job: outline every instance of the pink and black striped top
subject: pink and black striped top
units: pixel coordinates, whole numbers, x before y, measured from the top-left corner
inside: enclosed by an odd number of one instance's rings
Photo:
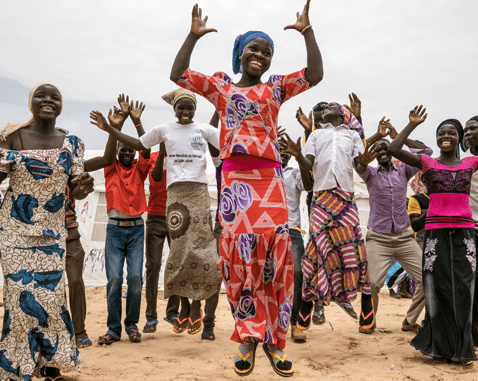
[[[422,167],[423,181],[427,186],[430,197],[429,208],[427,213],[425,230],[448,228],[474,228],[474,224],[469,201],[470,188],[472,174],[477,171],[478,157],[470,157],[464,158],[459,166],[453,167],[446,166],[427,155],[422,155]]]

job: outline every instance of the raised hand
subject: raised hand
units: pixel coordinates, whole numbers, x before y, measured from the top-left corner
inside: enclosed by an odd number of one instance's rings
[[[352,93],[348,95],[350,103],[350,106],[347,105],[343,105],[359,120],[361,119],[361,102],[357,95],[354,93]]]
[[[121,110],[126,118],[129,115],[130,111],[129,100],[129,96],[126,96],[126,99],[124,94],[120,94],[118,98],[118,102],[120,106]]]
[[[313,123],[312,118],[312,111],[310,111],[308,118],[303,112],[300,106],[296,113],[296,118],[299,123],[304,129],[306,133],[310,134],[312,131],[312,127]]]
[[[413,110],[410,111],[409,118],[410,122],[416,127],[417,126],[425,121],[427,117],[426,110],[421,104],[420,106],[416,106]]]
[[[389,123],[390,119],[385,119],[385,115],[380,121],[378,127],[378,134],[382,137],[384,137],[388,135],[390,133],[386,130],[391,127],[393,128],[393,126]]]
[[[89,122],[94,125],[95,125],[102,130],[107,131],[108,124],[106,120],[102,114],[98,111],[92,111],[90,114],[90,118],[93,119]]]
[[[206,15],[204,19],[202,19],[202,9],[198,7],[198,4],[195,4],[192,11],[192,15],[191,32],[197,36],[199,38],[208,33],[213,32],[217,32],[217,30],[213,28],[207,28],[206,25],[208,18]]]
[[[136,101],[136,106],[134,106],[134,102],[132,99],[130,106],[130,113],[131,117],[133,120],[140,119],[141,115],[145,108],[145,106],[142,101],[140,104],[139,101]]]
[[[84,194],[88,194],[94,191],[94,178],[87,172],[83,172],[82,174],[77,176],[71,180],[71,183],[76,184],[80,191],[81,190]]]
[[[391,139],[395,139],[398,134],[398,133],[394,127],[390,124],[391,125],[387,126],[388,134],[389,135]]]
[[[287,25],[284,29],[285,30],[290,29],[294,29],[302,33],[306,27],[310,25],[309,17],[308,12],[309,14],[309,10],[310,0],[307,0],[302,13],[301,15],[298,11],[296,15],[298,20],[294,23],[296,24]]]
[[[377,142],[370,146],[367,146],[363,154],[359,152],[359,161],[361,165],[366,166],[375,160],[378,147],[377,146]]]
[[[112,127],[117,128],[120,122],[121,123],[125,118],[125,116],[123,112],[115,106],[114,107],[114,111],[112,111],[112,109],[109,110],[108,117],[109,122]]]
[[[297,157],[301,154],[301,147],[300,149],[301,138],[299,137],[296,144],[292,139],[291,139],[287,133],[285,133],[285,135],[281,137],[279,141],[280,147],[282,152],[291,154],[292,156]]]
[[[286,132],[286,129],[281,126],[279,126],[278,129],[278,138],[280,138],[284,136],[285,136]]]

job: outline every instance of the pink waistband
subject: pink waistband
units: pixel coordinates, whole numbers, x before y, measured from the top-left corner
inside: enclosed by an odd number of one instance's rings
[[[223,164],[222,171],[250,170],[262,168],[270,168],[281,167],[281,163],[270,160],[264,159],[255,156],[244,154],[233,156],[223,160]]]

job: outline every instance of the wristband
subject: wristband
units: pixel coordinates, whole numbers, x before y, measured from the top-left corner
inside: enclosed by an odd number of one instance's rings
[[[140,123],[134,126],[136,127],[137,128],[143,124]]]
[[[308,29],[312,27],[312,25],[310,24],[304,28],[301,32],[302,36],[304,32]]]

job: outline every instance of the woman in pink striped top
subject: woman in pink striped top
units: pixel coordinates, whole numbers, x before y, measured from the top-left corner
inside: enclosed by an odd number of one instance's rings
[[[476,266],[476,255],[474,225],[469,200],[471,177],[477,169],[478,157],[459,158],[459,146],[463,141],[463,127],[457,119],[446,119],[437,128],[437,144],[440,149],[440,155],[436,160],[426,155],[418,155],[402,150],[403,143],[412,131],[426,119],[425,109],[420,106],[410,112],[410,122],[390,145],[389,152],[403,162],[421,169],[424,181],[427,185],[430,201],[426,220],[424,244],[423,275],[426,303],[426,314],[418,335],[412,340],[411,345],[423,353],[440,361],[453,362],[471,366],[476,359],[472,338],[472,311]]]

